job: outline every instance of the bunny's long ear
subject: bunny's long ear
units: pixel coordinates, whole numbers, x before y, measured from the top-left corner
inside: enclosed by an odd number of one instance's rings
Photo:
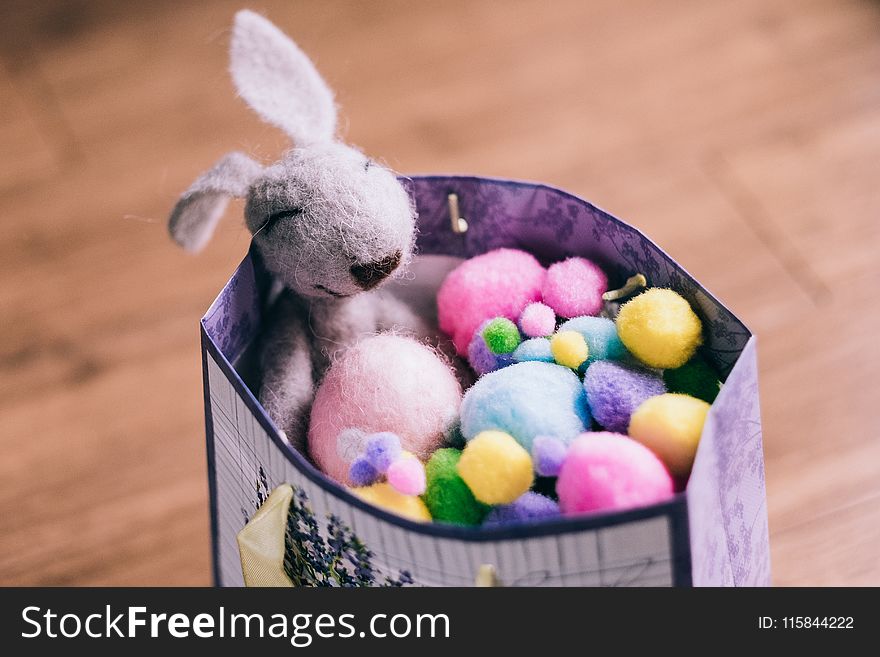
[[[256,113],[264,120],[282,129],[299,145],[333,139],[336,128],[337,115],[332,93],[307,56],[282,32],[264,17],[249,10],[243,10],[236,13],[231,44],[231,73],[239,93]]]
[[[232,152],[220,159],[214,167],[201,175],[181,197],[173,209],[169,219],[169,231],[173,239],[186,250],[193,252],[200,251],[210,239],[221,216],[231,198],[241,198],[245,196],[251,183],[261,174],[262,166],[241,152]]]

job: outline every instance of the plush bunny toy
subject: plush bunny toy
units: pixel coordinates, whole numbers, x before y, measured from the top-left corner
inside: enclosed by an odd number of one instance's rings
[[[297,146],[268,168],[239,152],[228,153],[184,193],[170,215],[169,228],[172,237],[187,250],[199,251],[210,238],[231,197],[246,198],[245,221],[260,256],[282,290],[273,307],[267,332],[263,337],[261,402],[279,427],[301,448],[315,386],[328,364],[328,354],[363,335],[390,328],[407,329],[423,336],[431,333],[407,306],[381,291],[369,292],[405,266],[413,252],[416,216],[411,199],[392,172],[369,159],[358,150],[335,139],[337,117],[332,94],[306,55],[272,23],[254,12],[241,11],[236,15],[231,44],[231,75],[240,94],[262,119],[284,130]]]

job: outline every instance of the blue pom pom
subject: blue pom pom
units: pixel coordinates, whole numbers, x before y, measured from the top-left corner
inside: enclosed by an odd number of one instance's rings
[[[365,451],[365,458],[374,469],[380,473],[384,473],[393,461],[401,454],[402,450],[400,439],[396,434],[389,432],[381,432],[370,435],[367,439]]]
[[[369,486],[376,482],[380,479],[380,474],[365,457],[359,457],[351,463],[349,471],[349,479],[352,485],[356,487],[362,487]]]
[[[538,475],[546,477],[553,477],[557,476],[565,458],[567,450],[565,443],[555,437],[547,436],[538,436],[534,438],[532,446],[532,453],[534,468]]]
[[[544,338],[533,338],[525,341],[520,344],[513,353],[512,357],[515,362],[540,361],[545,362],[554,362],[549,339]]]
[[[531,491],[522,495],[510,504],[493,508],[483,521],[484,526],[499,526],[523,523],[560,516],[560,509],[556,502],[540,494]]]
[[[513,436],[527,451],[531,450],[533,437],[540,435],[552,435],[567,443],[590,426],[590,416],[583,387],[578,377],[572,370],[555,364],[540,362],[522,362],[490,373],[480,378],[466,393],[463,399],[460,413],[462,434],[468,442],[484,430],[501,430]]]
[[[580,333],[584,338],[588,346],[589,354],[587,361],[580,368],[581,374],[593,362],[601,360],[623,360],[629,356],[629,352],[619,338],[616,327],[613,321],[604,317],[582,316],[567,320],[559,327],[559,331],[574,331]]]

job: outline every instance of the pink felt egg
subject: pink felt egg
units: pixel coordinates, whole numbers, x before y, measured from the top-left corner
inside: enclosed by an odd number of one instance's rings
[[[353,431],[366,433],[391,432],[398,436],[403,449],[424,460],[445,444],[447,436],[456,419],[461,397],[460,385],[447,363],[428,347],[413,339],[390,334],[380,334],[366,338],[337,354],[317,391],[311,412],[308,436],[308,452],[318,467],[332,478],[350,486],[349,470],[356,454],[343,443]]]
[[[568,515],[601,511],[621,510],[653,504],[670,498],[673,494],[673,480],[662,462],[647,448],[627,436],[608,432],[583,433],[571,443],[557,480],[556,489],[563,514]]]
[[[449,273],[440,288],[437,296],[439,325],[442,331],[451,336],[459,355],[465,356],[474,333],[484,320],[502,316],[515,322],[522,311],[529,303],[541,300],[541,290],[544,283],[546,271],[532,255],[515,249],[497,249],[465,261]]]
[[[424,465],[411,454],[405,453],[399,458],[392,462],[386,473],[388,483],[396,490],[405,495],[422,495],[426,488],[426,477]]]
[[[607,291],[608,283],[607,276],[599,266],[587,259],[579,257],[573,257],[551,265],[548,269],[543,288],[543,301],[562,317],[571,318],[586,315],[597,315],[603,307],[602,294]]]

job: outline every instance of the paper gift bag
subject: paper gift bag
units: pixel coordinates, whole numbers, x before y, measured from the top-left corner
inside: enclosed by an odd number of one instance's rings
[[[254,254],[243,261],[202,320],[205,403],[215,582],[223,587],[244,585],[243,560],[251,583],[271,582],[298,585],[441,585],[471,586],[481,573],[504,586],[767,585],[770,579],[768,535],[755,340],[747,328],[678,264],[639,231],[580,198],[545,185],[471,177],[425,176],[405,180],[418,210],[418,254],[426,260],[436,255],[464,259],[500,247],[523,248],[548,263],[574,255],[588,257],[603,266],[614,288],[635,273],[643,273],[651,286],[670,287],[686,297],[703,321],[705,336],[701,354],[714,365],[724,384],[709,413],[687,490],[665,503],[629,511],[564,518],[538,524],[487,529],[412,522],[369,505],[321,473],[280,434],[248,386],[249,350],[260,333],[270,281]],[[240,549],[236,537],[274,491],[286,484],[256,518]]]

